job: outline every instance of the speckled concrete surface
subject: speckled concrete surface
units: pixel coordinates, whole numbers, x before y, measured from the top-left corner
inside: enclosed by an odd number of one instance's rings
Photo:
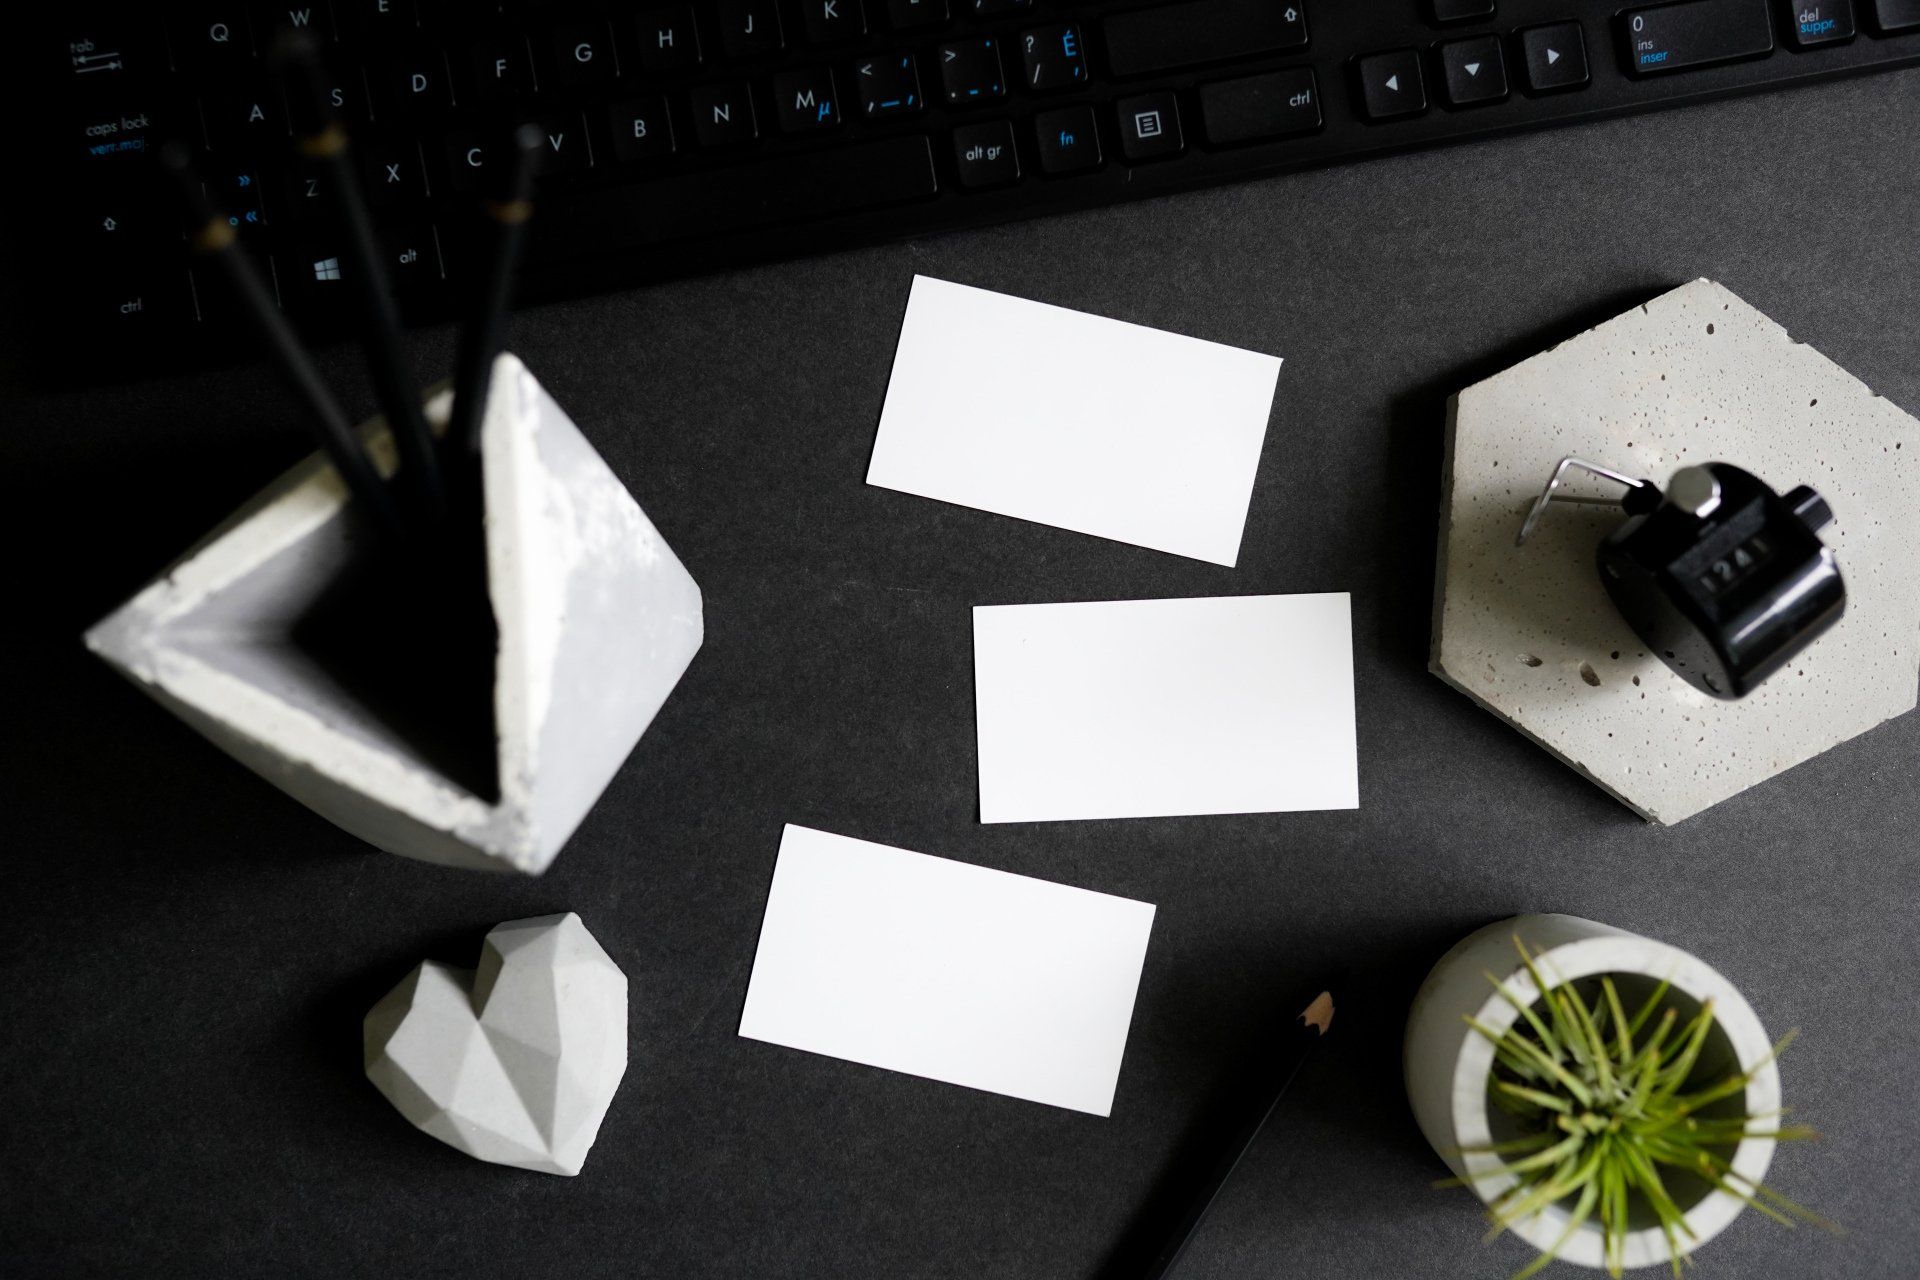
[[[1920,667],[1920,423],[1719,284],[1698,279],[1460,392],[1450,409],[1432,663],[1433,671],[1650,820],[1676,823],[1915,706]],[[1596,544],[1622,518],[1615,508],[1556,505],[1523,547],[1514,534],[1559,458],[1573,454],[1660,483],[1689,462],[1728,461],[1749,469],[1780,491],[1809,483],[1827,498],[1837,516],[1822,536],[1836,552],[1848,589],[1848,611],[1837,626],[1755,692],[1737,702],[1720,702],[1691,688],[1649,652],[1608,598],[1593,564]],[[1619,489],[1581,478],[1569,490],[1613,497]]]

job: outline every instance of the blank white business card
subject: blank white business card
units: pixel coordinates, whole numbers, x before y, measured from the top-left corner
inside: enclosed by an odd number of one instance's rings
[[[1350,603],[1345,593],[975,607],[973,612],[981,820],[986,823],[1357,808],[1358,782]]]
[[[1102,1116],[1110,1114],[1155,906],[788,824],[784,830],[739,1032],[744,1037]]]
[[[917,275],[913,282],[867,478],[870,484],[1221,564],[1235,565],[1281,363],[1280,358]]]

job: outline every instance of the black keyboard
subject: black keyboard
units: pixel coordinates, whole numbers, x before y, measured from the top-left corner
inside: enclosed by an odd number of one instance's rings
[[[468,230],[503,119],[536,120],[547,142],[523,298],[591,291],[722,266],[1098,205],[1381,153],[1920,63],[1920,0],[1693,0],[1642,6],[1563,0],[1156,0],[734,0],[541,3],[536,0],[318,0],[106,5],[65,4],[27,52],[35,108],[24,126],[50,153],[48,291],[81,348],[134,356],[190,340],[217,346],[234,322],[222,290],[190,264],[176,219],[145,171],[159,141],[178,136],[199,150],[204,177],[263,266],[282,306],[312,330],[338,323],[341,264],[319,179],[291,151],[287,110],[263,56],[283,27],[304,27],[323,43],[335,109],[348,122],[404,313],[418,321],[452,314],[473,268]]]

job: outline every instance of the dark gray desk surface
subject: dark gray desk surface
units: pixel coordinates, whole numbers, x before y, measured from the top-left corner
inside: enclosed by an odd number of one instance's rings
[[[1444,947],[1476,925],[1523,910],[1573,911],[1686,945],[1729,975],[1772,1028],[1804,1031],[1782,1066],[1788,1098],[1829,1140],[1780,1152],[1776,1184],[1852,1228],[1841,1240],[1744,1217],[1700,1256],[1702,1277],[1912,1277],[1918,1268],[1920,716],[1907,715],[1675,829],[1652,829],[1425,672],[1440,429],[1449,391],[1689,277],[1716,277],[1909,411],[1920,410],[1920,73],[1907,73],[1363,165],[1039,223],[769,267],[529,312],[515,344],[646,506],[705,590],[708,639],[685,681],[552,871],[537,881],[449,871],[372,853],[244,772],[81,653],[77,633],[302,448],[264,374],[233,371],[53,395],[13,386],[4,421],[11,533],[0,996],[0,1272],[20,1276],[127,1274],[1095,1278],[1196,1117],[1294,985],[1342,962],[1354,971],[1337,1035],[1290,1094],[1280,1129],[1245,1164],[1182,1274],[1214,1278],[1507,1276],[1528,1254],[1511,1241],[1486,1249],[1467,1195],[1429,1188],[1442,1169],[1414,1128],[1399,1081],[1399,1039],[1411,990]],[[781,824],[790,820],[1160,904],[1112,1119],[1092,1118],[737,1039],[735,1029]],[[1354,593],[1362,803],[1358,812],[984,827],[976,823],[969,608],[976,603],[1333,590]],[[910,275],[920,271],[1287,357],[1236,571],[865,487],[862,479]],[[475,1163],[409,1129],[359,1073],[360,1015],[423,954],[466,962],[492,922],[576,908],[631,979],[632,1065],[581,1178],[560,1180]],[[449,333],[419,335],[419,368],[445,369]]]

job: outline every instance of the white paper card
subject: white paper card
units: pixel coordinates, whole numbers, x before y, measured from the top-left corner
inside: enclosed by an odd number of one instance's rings
[[[1226,565],[1235,565],[1281,360],[1257,353],[935,279],[915,276],[867,477],[870,484]]]
[[[739,1032],[744,1037],[1103,1116],[1109,1115],[1155,908],[1149,904],[790,825],[784,831]]]
[[[1349,595],[1342,593],[976,607],[973,611],[981,816],[983,823],[1357,808],[1358,782]]]

